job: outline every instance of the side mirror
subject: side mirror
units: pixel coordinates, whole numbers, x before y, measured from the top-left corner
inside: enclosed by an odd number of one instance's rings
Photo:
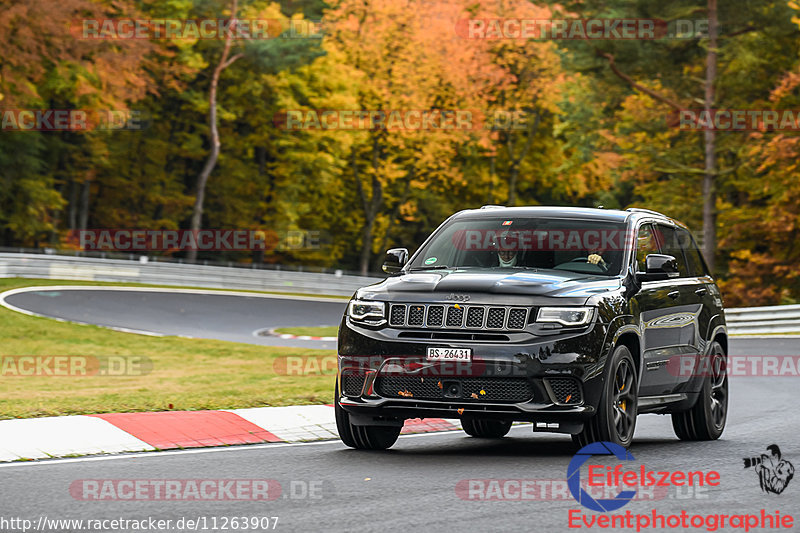
[[[408,261],[409,251],[405,248],[395,248],[387,250],[382,269],[386,274],[397,274]]]
[[[678,263],[674,256],[659,254],[648,254],[645,260],[646,272],[636,272],[636,278],[638,282],[651,281],[656,281],[665,280],[679,276]]]

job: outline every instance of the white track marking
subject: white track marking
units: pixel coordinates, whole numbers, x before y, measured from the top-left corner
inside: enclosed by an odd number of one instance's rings
[[[306,441],[333,438],[338,439],[333,407],[325,405],[304,406],[269,407],[227,410],[262,428],[288,442]]]
[[[211,453],[247,452],[257,450],[269,450],[288,447],[301,446],[313,446],[336,445],[345,447],[338,439],[334,440],[298,443],[284,443],[241,445],[226,447],[208,448],[155,452],[147,452],[132,454],[108,456],[76,458],[56,459],[40,461],[7,463],[0,464],[0,468],[28,467],[100,461],[153,458],[163,457],[174,455],[187,455]],[[415,434],[401,435],[400,440],[415,438],[442,436],[463,433],[459,430]]]
[[[38,459],[77,454],[117,453],[135,451],[154,451],[153,447],[104,420],[100,418],[87,416],[65,416],[57,417],[6,420],[1,422],[3,431],[0,435],[0,461],[13,461],[21,459]]]

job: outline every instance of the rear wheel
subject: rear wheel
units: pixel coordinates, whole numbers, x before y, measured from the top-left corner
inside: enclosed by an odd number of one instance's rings
[[[727,416],[728,394],[727,365],[726,355],[720,343],[714,342],[711,347],[711,352],[709,358],[708,375],[704,378],[700,396],[694,406],[686,411],[672,414],[672,422],[675,433],[682,440],[695,441],[719,439],[724,430]]]
[[[572,436],[574,443],[581,447],[593,442],[605,441],[615,443],[626,448],[630,446],[635,430],[638,400],[638,383],[636,369],[631,353],[626,346],[620,345],[614,350],[607,363],[608,371],[597,413],[594,417],[585,423],[584,428],[579,434]]]
[[[334,409],[338,433],[342,441],[346,446],[357,449],[368,450],[382,450],[387,449],[393,445],[398,439],[402,426],[371,426],[355,425],[351,423],[350,416],[339,404],[340,394],[339,396],[338,383],[335,389]]]
[[[468,435],[480,438],[500,438],[506,435],[510,430],[512,423],[511,421],[502,421],[486,419],[465,419],[461,421],[464,430]]]

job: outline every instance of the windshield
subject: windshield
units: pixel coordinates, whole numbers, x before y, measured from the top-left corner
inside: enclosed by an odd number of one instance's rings
[[[570,219],[536,218],[483,218],[461,219],[449,224],[421,249],[409,266],[408,270],[430,270],[450,268],[521,269],[552,269],[597,275],[614,276],[621,274],[625,247],[628,237],[624,223]]]

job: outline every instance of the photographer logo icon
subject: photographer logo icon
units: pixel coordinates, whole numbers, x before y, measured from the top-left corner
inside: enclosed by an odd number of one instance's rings
[[[760,486],[763,492],[777,494],[781,494],[788,485],[794,474],[794,466],[788,461],[782,458],[780,448],[775,444],[766,447],[769,454],[763,454],[759,457],[752,457],[743,459],[745,469],[753,468],[758,476]]]

